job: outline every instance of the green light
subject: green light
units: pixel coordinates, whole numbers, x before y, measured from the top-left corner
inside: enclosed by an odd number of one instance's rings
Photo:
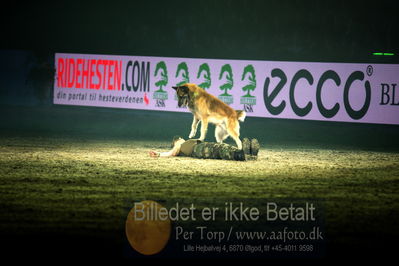
[[[380,55],[387,56],[392,56],[395,54],[393,53],[387,53],[379,52],[375,52],[371,54],[379,56],[382,56]]]

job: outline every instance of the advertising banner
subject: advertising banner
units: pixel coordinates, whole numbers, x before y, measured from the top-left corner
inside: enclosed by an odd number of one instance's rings
[[[332,63],[298,62],[234,60],[128,56],[56,53],[55,58],[56,74],[54,85],[54,104],[90,106],[181,112],[190,112],[185,108],[178,108],[175,93],[172,87],[187,83],[195,83],[235,109],[245,110],[248,116],[274,118],[386,124],[399,124],[399,65],[382,64]]]

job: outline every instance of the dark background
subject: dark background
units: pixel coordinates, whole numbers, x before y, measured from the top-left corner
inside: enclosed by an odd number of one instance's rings
[[[242,0],[215,1],[211,0],[191,1],[153,1],[46,1],[12,2],[10,7],[2,7],[1,13],[2,27],[2,40],[0,47],[8,49],[29,49],[41,54],[51,54],[55,52],[90,53],[129,55],[215,58],[227,59],[309,61],[334,62],[373,62],[398,63],[398,56],[388,57],[373,57],[371,52],[391,52],[398,53],[398,26],[399,18],[394,1],[359,1],[337,0],[332,1],[280,0],[263,1],[255,0],[248,1]]]

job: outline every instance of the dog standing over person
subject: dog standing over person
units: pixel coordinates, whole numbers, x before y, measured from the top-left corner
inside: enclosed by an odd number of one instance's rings
[[[190,133],[188,138],[194,138],[196,134],[199,122],[201,121],[201,132],[199,140],[204,141],[207,131],[208,123],[216,124],[215,133],[216,142],[221,143],[229,136],[235,141],[238,149],[242,149],[242,143],[239,137],[240,133],[240,128],[239,121],[243,122],[246,115],[245,111],[239,110],[235,110],[225,103],[216,97],[210,94],[195,84],[191,83],[187,83],[180,86],[173,87],[176,91],[179,107],[187,106],[193,114],[193,120]]]

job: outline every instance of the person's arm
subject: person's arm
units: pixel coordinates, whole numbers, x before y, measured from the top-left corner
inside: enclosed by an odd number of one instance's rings
[[[167,152],[162,152],[150,151],[150,156],[153,157],[164,157],[177,156],[179,154],[180,150],[181,143],[174,145],[173,149]]]

